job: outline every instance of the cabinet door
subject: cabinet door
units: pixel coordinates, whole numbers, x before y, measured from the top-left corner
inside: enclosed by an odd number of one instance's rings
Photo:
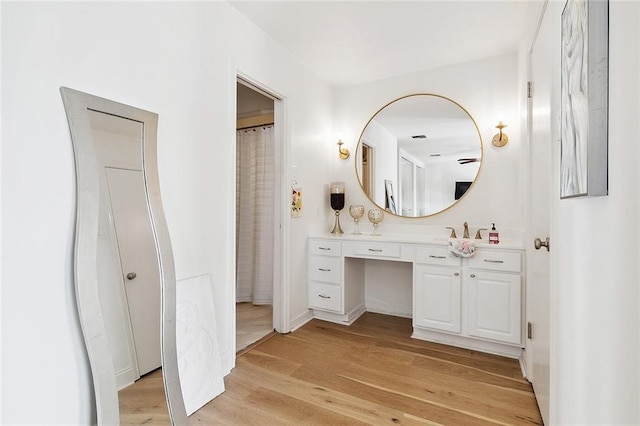
[[[443,331],[459,333],[461,329],[461,278],[460,269],[431,267],[416,265],[414,280],[414,315],[413,320],[414,326],[434,329]]]
[[[468,335],[509,343],[521,344],[521,276],[516,274],[496,273],[470,270],[468,278],[468,295],[469,299],[468,312]]]

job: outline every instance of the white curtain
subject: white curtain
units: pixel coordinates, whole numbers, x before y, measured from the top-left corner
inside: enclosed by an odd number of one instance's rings
[[[273,126],[263,126],[237,131],[236,211],[236,302],[251,302],[255,304],[272,304],[273,274],[274,228],[274,135]]]

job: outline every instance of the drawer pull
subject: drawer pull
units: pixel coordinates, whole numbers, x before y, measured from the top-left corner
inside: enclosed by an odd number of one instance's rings
[[[505,262],[502,260],[498,260],[484,259],[484,262],[491,263],[495,263],[502,264]]]
[[[456,273],[455,271],[454,276],[456,276],[456,277],[460,275],[457,271]]]
[[[471,274],[470,276],[471,278],[475,278],[477,276],[475,274]]]
[[[437,259],[446,259],[446,256],[441,256],[429,255],[430,258]]]
[[[319,250],[330,251],[331,249],[332,248],[324,247],[318,247]]]
[[[381,249],[373,249],[369,248],[368,250],[371,252],[383,252],[383,250]]]
[[[319,271],[325,272],[329,272],[332,270],[330,269],[318,268]]]
[[[328,296],[322,294],[317,295],[321,298],[325,299],[329,299],[332,297]]]

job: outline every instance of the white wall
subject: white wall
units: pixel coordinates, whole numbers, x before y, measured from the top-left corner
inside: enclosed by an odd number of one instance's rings
[[[2,424],[88,424],[92,418],[92,386],[76,312],[72,273],[75,194],[73,152],[58,87],[62,85],[159,113],[159,167],[162,195],[175,255],[177,279],[209,273],[212,278],[220,344],[227,370],[234,362],[232,342],[234,216],[233,211],[236,71],[255,79],[285,98],[285,135],[291,143],[290,162],[298,168],[297,178],[303,188],[305,216],[290,223],[291,273],[291,318],[307,315],[305,243],[308,228],[326,220],[327,201],[322,186],[329,181],[329,150],[336,146],[327,137],[331,132],[330,89],[226,3],[2,3],[3,124],[2,135],[2,265]]]
[[[399,97],[414,93],[431,93],[445,96],[461,104],[475,120],[482,136],[484,145],[483,160],[477,183],[466,198],[444,213],[421,219],[409,219],[387,216],[381,226],[381,232],[401,229],[411,225],[443,227],[453,225],[461,228],[466,220],[471,225],[484,226],[494,221],[500,228],[521,230],[523,221],[523,209],[526,196],[518,190],[521,178],[518,167],[523,150],[523,142],[520,137],[519,103],[517,81],[517,53],[472,62],[343,88],[335,89],[335,124],[344,134],[345,145],[354,153],[359,136],[368,120],[385,104]],[[346,205],[360,203],[368,209],[373,207],[360,188],[353,169],[353,162],[332,162],[332,180],[344,180],[346,184]],[[510,143],[503,148],[496,148],[491,143],[499,119],[503,119],[508,126],[505,131],[510,137]],[[441,232],[446,236],[444,227]]]
[[[480,227],[487,228],[493,221],[501,231],[501,240],[508,234],[515,237],[522,237],[526,194],[519,190],[523,177],[519,170],[520,157],[527,152],[526,144],[520,137],[518,74],[518,56],[514,53],[507,55],[348,87],[335,89],[335,126],[343,131],[345,145],[354,153],[361,132],[368,121],[383,105],[402,96],[414,93],[431,93],[448,97],[463,106],[476,121],[484,143],[483,160],[476,183],[471,191],[453,207],[439,214],[425,218],[401,218],[387,214],[380,227],[381,233],[406,232],[449,236],[445,226],[455,226],[462,236],[463,223],[467,221],[472,229]],[[412,276],[400,273],[405,282],[390,287],[384,275],[372,262],[367,264],[367,289],[366,302],[369,309],[407,316],[411,313],[410,284]],[[374,207],[361,190],[354,171],[353,160],[332,162],[331,179],[346,181],[346,204],[364,204],[366,210]],[[505,131],[510,137],[509,144],[502,148],[496,148],[491,143],[498,120],[504,120],[508,126]],[[351,232],[353,224],[349,220],[342,221],[344,232]],[[361,232],[370,232],[371,226],[366,219],[361,224]],[[403,295],[396,294],[399,288],[405,289]]]
[[[640,133],[639,74],[640,3],[612,1],[610,5],[609,78],[609,196],[603,197],[559,200],[559,167],[560,19],[563,3],[551,2],[549,12],[553,20],[553,43],[557,60],[554,64],[554,102],[552,106],[555,140],[553,167],[551,234],[551,398],[550,415],[552,424],[594,424],[621,425],[640,424],[640,356],[639,337],[640,329],[639,302],[640,250],[638,244],[640,221],[638,168],[640,157],[638,138]]]

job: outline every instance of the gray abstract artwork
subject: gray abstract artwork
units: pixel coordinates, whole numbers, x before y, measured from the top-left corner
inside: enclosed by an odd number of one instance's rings
[[[568,0],[562,15],[561,112],[561,163],[560,170],[561,198],[581,196],[607,195],[608,84],[608,1]]]

